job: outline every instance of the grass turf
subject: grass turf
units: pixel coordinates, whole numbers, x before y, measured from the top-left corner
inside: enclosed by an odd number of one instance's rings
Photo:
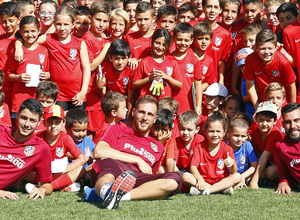
[[[179,194],[167,199],[158,201],[139,201],[121,202],[118,210],[105,210],[101,209],[102,202],[94,203],[81,202],[81,193],[55,192],[51,195],[44,198],[45,199],[31,200],[27,199],[27,194],[17,193],[20,198],[19,200],[0,199],[1,215],[0,219],[92,219],[108,219],[112,220],[119,219],[298,219],[300,211],[299,200],[299,191],[294,191],[289,195],[278,195],[274,193],[276,185],[266,188],[254,189],[246,188],[238,190],[234,190],[234,194],[231,196],[218,194],[206,196],[190,196],[187,194]]]

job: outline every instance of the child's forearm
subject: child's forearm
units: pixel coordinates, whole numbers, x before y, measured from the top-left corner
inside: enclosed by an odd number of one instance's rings
[[[237,164],[235,163],[229,168],[231,173],[232,174],[237,172]]]
[[[247,179],[255,172],[255,168],[251,166],[251,167],[247,169],[244,173],[241,174],[242,178]]]
[[[80,55],[81,63],[83,71],[83,78],[81,90],[82,93],[86,94],[88,89],[91,75],[91,72],[89,62],[87,48],[85,43],[83,42],[82,42]]]
[[[133,89],[139,89],[143,87],[152,82],[150,79],[150,77],[148,77],[135,81],[133,81],[132,86]]]
[[[266,151],[264,151],[261,156],[258,162],[258,164],[253,176],[250,183],[250,187],[256,188],[258,187],[258,183],[259,179],[262,175],[264,173],[267,162],[269,158],[272,154]]]
[[[254,81],[246,80],[246,84],[247,92],[252,103],[255,108],[256,110],[257,108],[259,103],[258,102],[258,98],[254,83]]]
[[[202,81],[200,80],[195,80],[195,86],[196,102],[197,108],[196,110],[199,115],[202,113]]]
[[[195,177],[196,181],[196,185],[199,183],[205,183],[205,180],[204,179],[199,172],[197,168],[198,167],[192,166],[191,166],[190,170],[192,175]]]
[[[90,65],[91,72],[95,71],[100,64],[102,63],[106,56],[108,50],[110,46],[110,43],[106,43],[103,48],[100,54],[94,59]]]
[[[165,79],[172,88],[176,90],[180,90],[182,87],[182,82],[181,82],[177,80],[176,80],[170,76],[166,77]]]
[[[167,158],[166,161],[166,172],[174,172],[174,169],[175,165],[174,167],[175,163],[174,158]]]
[[[80,154],[82,155],[79,155],[77,159],[75,159],[72,163],[68,164],[68,165],[65,170],[64,173],[67,173],[76,168],[80,166],[82,166],[88,161],[88,157],[84,156],[86,155]]]
[[[202,85],[202,92],[203,92],[209,87],[209,83],[204,82]]]
[[[297,92],[295,82],[293,83],[288,85],[289,96],[290,100],[288,101],[292,102],[296,102],[296,94]]]
[[[224,85],[224,79],[225,65],[225,61],[223,60],[221,60],[219,64],[218,70],[219,76],[219,83]]]

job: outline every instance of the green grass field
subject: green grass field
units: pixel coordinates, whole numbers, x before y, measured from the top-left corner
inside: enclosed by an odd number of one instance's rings
[[[276,185],[273,185],[267,188],[254,189],[246,188],[239,190],[235,190],[232,196],[218,194],[214,195],[193,197],[186,194],[179,194],[165,200],[155,201],[141,201],[121,202],[118,210],[105,210],[101,209],[101,202],[97,203],[93,203],[81,202],[81,193],[55,192],[44,199],[32,200],[27,199],[25,194],[17,193],[20,199],[15,201],[6,199],[0,199],[1,214],[0,219],[53,219],[108,219],[112,220],[121,219],[299,219],[300,213],[300,191],[294,191],[289,195],[278,195],[274,193]]]

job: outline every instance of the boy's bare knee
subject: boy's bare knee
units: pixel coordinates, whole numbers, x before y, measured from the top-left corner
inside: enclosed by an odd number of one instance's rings
[[[241,177],[240,173],[237,173],[237,172],[231,175],[231,176],[233,180],[234,184],[236,184],[240,182],[241,181]]]
[[[172,192],[176,190],[178,186],[178,183],[173,179],[164,179],[161,185],[163,191],[168,192]]]

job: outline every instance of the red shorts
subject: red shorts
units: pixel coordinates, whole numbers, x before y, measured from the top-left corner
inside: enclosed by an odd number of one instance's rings
[[[122,173],[128,170],[132,170],[135,172],[136,178],[136,183],[134,187],[135,188],[147,182],[148,182],[159,179],[174,179],[178,184],[178,186],[176,190],[169,196],[174,195],[178,192],[179,192],[182,186],[182,179],[180,174],[175,172],[160,174],[146,174],[141,172],[133,165],[129,163],[122,161],[108,158],[102,160],[100,159],[95,162],[93,166],[92,173],[91,181],[93,186],[94,186],[98,179],[99,179],[106,174],[111,174],[117,177]]]

